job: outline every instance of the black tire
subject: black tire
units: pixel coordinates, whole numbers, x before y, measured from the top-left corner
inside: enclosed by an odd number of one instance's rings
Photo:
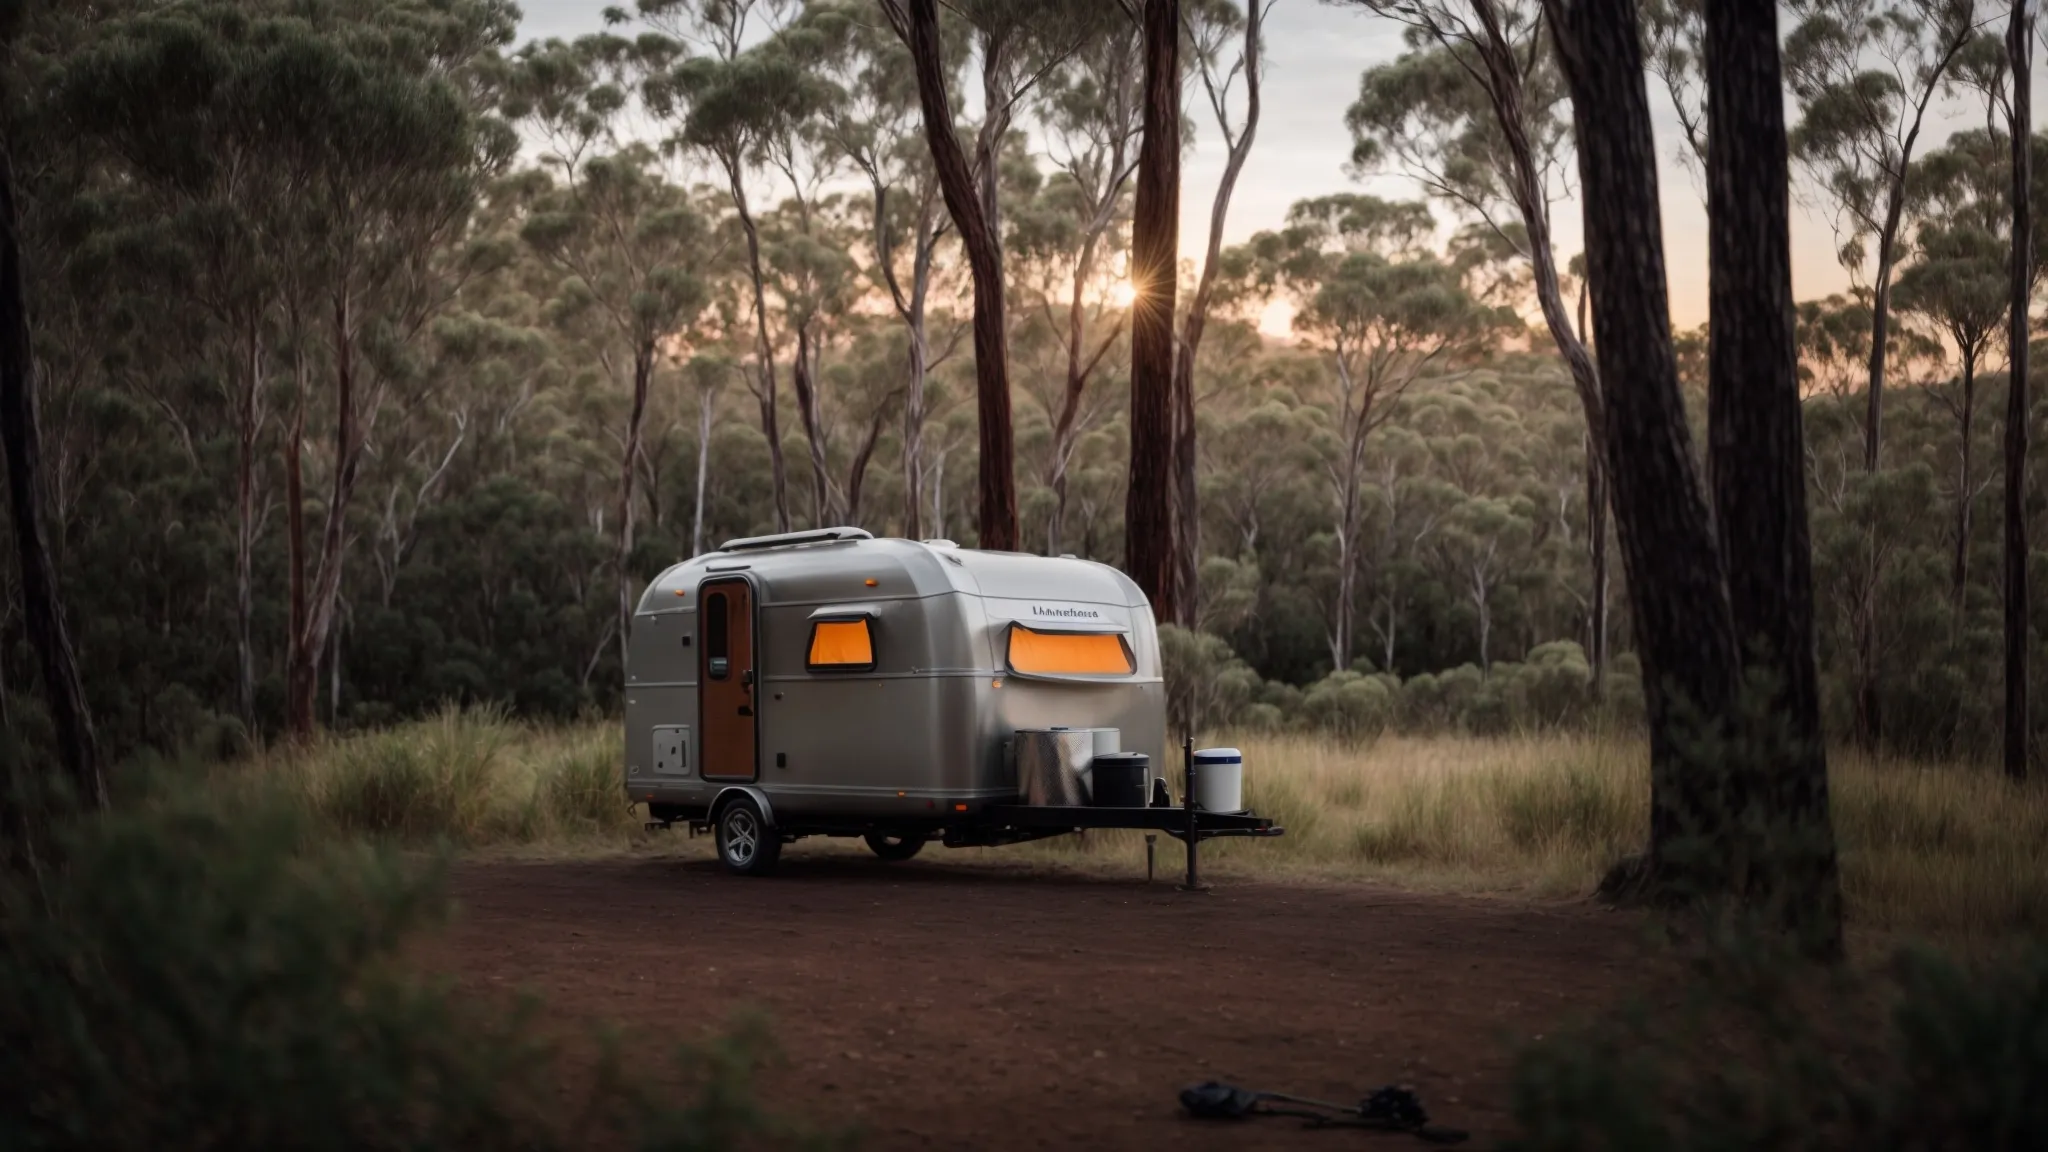
[[[881,860],[891,862],[906,861],[916,856],[926,844],[928,838],[920,832],[894,835],[869,834],[864,837],[866,844]]]
[[[739,875],[759,876],[769,874],[776,866],[782,845],[779,835],[769,826],[757,804],[749,797],[742,796],[735,799],[721,811],[715,827],[715,838],[719,858],[728,870]]]

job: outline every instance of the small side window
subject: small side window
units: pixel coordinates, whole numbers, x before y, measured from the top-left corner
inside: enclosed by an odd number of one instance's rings
[[[870,619],[861,617],[841,620],[821,620],[814,622],[807,657],[806,669],[815,672],[852,672],[873,670],[875,662]]]
[[[725,680],[730,672],[728,599],[723,592],[712,592],[703,602],[700,612],[704,634],[703,655],[708,676],[714,680]]]

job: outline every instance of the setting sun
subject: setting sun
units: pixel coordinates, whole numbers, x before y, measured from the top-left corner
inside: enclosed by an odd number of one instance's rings
[[[1127,280],[1120,280],[1111,285],[1108,292],[1108,301],[1117,308],[1128,308],[1135,302],[1136,290],[1133,284]]]

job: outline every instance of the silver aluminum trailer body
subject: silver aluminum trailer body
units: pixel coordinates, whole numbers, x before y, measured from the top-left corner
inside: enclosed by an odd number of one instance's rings
[[[1083,560],[967,550],[945,543],[871,538],[856,529],[833,529],[737,542],[666,570],[649,585],[638,606],[627,653],[626,787],[659,821],[711,822],[737,797],[752,799],[774,840],[809,834],[930,836],[972,826],[984,810],[1018,803],[1018,784],[1008,745],[1018,729],[1118,728],[1122,750],[1148,754],[1156,777],[1164,767],[1165,700],[1156,627],[1148,602],[1132,581],[1112,567]],[[1019,644],[1073,636],[1099,655],[1112,636],[1128,657],[1129,670],[1019,672],[1010,644],[1018,629],[1030,632]],[[839,623],[865,629],[831,631]]]

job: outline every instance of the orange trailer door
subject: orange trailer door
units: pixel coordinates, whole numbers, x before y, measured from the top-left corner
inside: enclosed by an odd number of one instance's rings
[[[758,727],[755,619],[751,585],[742,578],[703,584],[699,605],[700,664],[699,699],[702,734],[702,776],[713,779],[755,779],[758,770],[757,739]]]

